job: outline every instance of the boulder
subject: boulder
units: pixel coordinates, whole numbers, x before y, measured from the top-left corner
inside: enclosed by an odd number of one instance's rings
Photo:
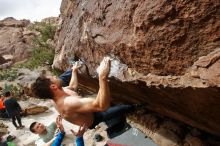
[[[49,109],[48,107],[44,106],[35,106],[31,107],[25,108],[23,114],[26,115],[35,115],[41,113],[43,113]]]
[[[98,90],[97,77],[97,68],[104,56],[110,56],[112,60],[116,60],[111,68],[116,70],[110,79],[111,94],[115,103],[145,103],[149,109],[161,114],[183,122],[216,135],[220,136],[220,114],[219,61],[219,29],[220,24],[219,17],[219,3],[215,0],[207,1],[203,0],[198,3],[197,1],[181,1],[175,0],[171,1],[163,0],[147,1],[143,0],[135,1],[130,0],[124,1],[93,1],[83,0],[79,1],[63,0],[61,6],[61,18],[59,30],[56,35],[56,55],[54,60],[53,67],[64,70],[69,66],[68,61],[69,58],[80,59],[86,63],[87,71],[82,71],[79,76],[80,84],[95,92]]]

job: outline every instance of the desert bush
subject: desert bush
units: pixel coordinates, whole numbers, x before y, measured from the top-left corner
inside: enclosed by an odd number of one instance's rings
[[[49,40],[53,40],[54,38],[54,37],[56,30],[56,26],[49,23],[41,22],[37,22],[31,26],[30,27],[29,29],[33,31],[35,31],[39,33],[40,34],[35,37],[34,36],[33,43],[34,47],[39,48],[48,48],[48,49],[52,47],[48,44],[47,40],[48,41]]]
[[[23,96],[23,88],[18,84],[5,84],[3,88],[2,94],[3,93],[4,95],[5,92],[10,91],[15,98],[17,98],[21,96],[22,94]]]
[[[13,69],[5,69],[0,71],[0,80],[14,81],[14,80],[18,78],[18,74],[17,69],[11,68]]]
[[[29,59],[24,63],[20,64],[16,64],[16,67],[23,67],[31,69],[38,68],[36,67],[48,65],[52,64],[54,57],[54,50],[53,46],[50,45],[49,40],[53,40],[54,38],[55,33],[56,29],[56,26],[48,23],[41,22],[37,22],[28,28],[30,29],[30,30],[38,32],[39,35],[38,35],[33,38],[32,45],[32,53],[30,59]]]
[[[47,64],[52,64],[54,56],[54,54],[52,50],[49,50],[41,48],[37,48],[33,50],[32,53],[32,57],[26,62],[20,65],[21,68],[21,66],[23,67],[31,69],[36,68],[40,66],[44,66],[45,64],[49,65]]]

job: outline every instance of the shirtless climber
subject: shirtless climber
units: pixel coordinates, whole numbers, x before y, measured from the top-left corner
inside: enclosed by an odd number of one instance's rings
[[[61,115],[65,119],[70,122],[79,126],[85,124],[88,128],[93,128],[101,122],[104,122],[114,117],[119,116],[133,110],[136,107],[132,105],[121,105],[109,108],[110,106],[110,92],[107,80],[107,77],[109,73],[110,67],[110,58],[106,57],[101,63],[102,68],[99,73],[99,90],[96,98],[83,98],[75,92],[78,86],[77,71],[80,65],[76,64],[72,67],[72,76],[70,81],[69,86],[63,88],[61,79],[54,76],[41,76],[37,78],[35,82],[32,86],[32,90],[35,95],[40,98],[45,99],[51,99],[54,101],[56,109]]]

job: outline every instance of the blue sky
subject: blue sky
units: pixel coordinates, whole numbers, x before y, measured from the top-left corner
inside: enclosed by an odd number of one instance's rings
[[[60,8],[61,0],[0,0],[0,20],[1,20],[7,17],[13,17],[20,20],[21,19],[28,19],[32,21],[39,21],[44,18],[52,16],[58,16],[60,13]]]

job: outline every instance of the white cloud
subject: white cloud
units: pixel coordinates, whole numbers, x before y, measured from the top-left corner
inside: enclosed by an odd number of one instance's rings
[[[1,20],[7,17],[13,17],[17,19],[28,19],[32,21],[39,21],[44,18],[52,16],[57,16],[60,14],[60,10],[61,0],[0,0],[0,20]]]

